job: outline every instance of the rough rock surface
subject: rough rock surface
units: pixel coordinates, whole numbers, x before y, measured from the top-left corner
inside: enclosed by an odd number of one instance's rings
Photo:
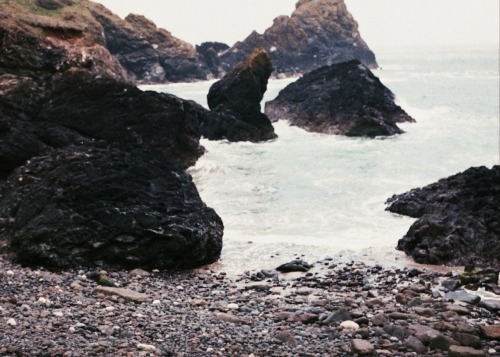
[[[190,177],[183,169],[193,164],[204,151],[199,142],[198,121],[209,112],[195,103],[166,94],[141,91],[129,83],[125,71],[106,48],[101,26],[94,16],[96,11],[106,12],[102,6],[83,0],[28,1],[0,3],[0,155],[0,247],[10,252],[13,258],[26,264],[65,267],[74,265],[128,267],[194,267],[217,260],[221,250],[223,225],[219,217],[202,202]]]
[[[230,48],[227,44],[218,42],[205,42],[199,45],[196,45],[196,49],[198,53],[202,56],[206,66],[207,66],[214,76],[218,78],[223,75],[223,71],[221,71],[222,65],[220,57],[222,53],[223,53]]]
[[[131,14],[126,17],[125,22],[110,12],[101,11],[94,16],[102,25],[105,35],[107,48],[120,62],[134,80],[140,83],[157,83],[202,80],[212,77],[212,73],[204,63],[204,59],[196,50],[194,46],[175,37],[168,30],[157,28],[154,23],[143,16]]]
[[[190,178],[177,163],[167,160],[164,156],[142,151],[127,152],[109,147],[99,149],[83,146],[58,149],[49,155],[35,158],[12,174],[0,190],[0,219],[3,223],[0,239],[9,242],[9,251],[14,253],[16,260],[26,265],[65,268],[73,266],[142,267],[146,268],[159,267],[173,267],[191,268],[215,261],[219,256],[222,245],[222,222],[215,212],[203,204]]]
[[[500,166],[494,166],[490,169],[483,167],[471,168],[461,173],[454,175],[422,188],[412,190],[403,194],[395,195],[388,200],[389,205],[386,210],[413,217],[418,218],[403,238],[398,241],[398,249],[402,250],[413,257],[419,263],[462,265],[472,263],[478,266],[490,266],[498,269],[500,265],[500,182]]]
[[[281,15],[275,19],[273,25],[262,34],[253,31],[245,40],[236,43],[233,47],[220,57],[227,71],[236,63],[245,59],[257,48],[265,48],[270,55],[276,74],[294,75],[308,72],[316,68],[331,64],[357,59],[369,67],[377,67],[375,56],[360,36],[357,23],[347,9],[344,0],[298,0],[295,10],[290,17]]]
[[[265,112],[272,121],[283,119],[288,121],[292,125],[301,127],[308,131],[351,136],[377,136],[398,134],[403,132],[395,123],[415,121],[405,111],[394,102],[394,94],[386,87],[380,81],[367,67],[356,60],[350,61],[323,67],[306,74],[295,82],[290,84],[280,92],[277,98],[272,101],[266,103]]]
[[[261,112],[260,103],[266,90],[269,77],[272,71],[272,64],[268,55],[265,50],[257,50],[245,61],[241,62],[230,72],[211,86],[207,98],[211,113],[207,120],[200,120],[200,128],[202,135],[212,140],[226,139],[230,141],[247,141],[258,142],[276,138],[273,127],[268,117]]]

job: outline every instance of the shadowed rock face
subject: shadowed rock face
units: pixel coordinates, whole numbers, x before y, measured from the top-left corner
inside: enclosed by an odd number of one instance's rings
[[[265,114],[261,113],[260,103],[267,88],[268,79],[272,71],[272,65],[268,55],[264,50],[257,50],[245,61],[240,63],[230,72],[211,86],[207,97],[209,106],[211,110],[209,117],[200,121],[200,128],[202,135],[212,140],[226,139],[230,141],[247,141],[258,142],[276,138],[273,126]]]
[[[117,57],[120,62],[134,80],[141,83],[155,83],[202,80],[212,77],[210,70],[205,64],[202,56],[198,54],[194,46],[175,37],[167,30],[157,28],[154,23],[143,16],[131,14],[126,17],[124,21],[111,14],[101,13],[94,15],[103,27],[106,37],[106,44],[111,53]]]
[[[0,2],[0,247],[11,254],[13,259],[28,265],[58,268],[85,266],[107,266],[117,268],[190,268],[216,261],[221,253],[223,225],[219,217],[202,202],[190,177],[183,169],[193,164],[204,151],[199,142],[198,122],[209,112],[195,103],[166,94],[143,92],[127,82],[129,78],[119,63],[106,49],[102,28],[94,15],[108,13],[102,6],[84,0],[28,0],[21,2]]]
[[[415,189],[400,195],[395,195],[388,200],[389,205],[387,210],[413,217],[418,218],[403,238],[399,240],[397,248],[412,256],[418,263],[457,265],[464,265],[472,263],[478,266],[500,267],[500,209],[498,204],[500,200],[500,166],[495,166],[491,169],[484,167],[471,168],[463,172],[419,189]]]
[[[266,103],[265,112],[272,121],[286,120],[292,125],[314,132],[352,136],[366,136],[371,137],[398,134],[404,132],[395,124],[399,122],[410,122],[414,121],[403,109],[394,103],[394,95],[368,68],[356,60],[323,67],[305,75],[281,91],[276,99]]]
[[[217,261],[222,245],[223,224],[216,213],[202,202],[190,177],[182,168],[193,164],[203,151],[199,144],[198,117],[207,115],[208,111],[195,103],[182,100],[171,95],[140,91],[134,86],[108,78],[96,78],[84,71],[68,73],[53,81],[50,89],[36,103],[41,113],[17,110],[1,104],[15,104],[16,95],[10,92],[9,103],[0,103],[0,110],[3,114],[0,131],[0,157],[13,158],[0,166],[6,182],[0,186],[0,237],[15,260],[28,265],[62,268],[73,266],[104,266],[120,268],[190,268]]]
[[[244,40],[237,43],[220,58],[226,71],[235,63],[245,59],[256,48],[265,48],[270,55],[276,74],[294,75],[300,73],[305,73],[323,66],[350,60],[357,59],[369,67],[377,67],[375,56],[360,36],[356,22],[348,11],[343,0],[299,0],[291,16],[281,16],[275,19],[273,25],[260,35],[255,31]]]
[[[166,160],[164,156],[142,151],[127,152],[110,147],[97,148],[84,145],[67,147],[34,159],[16,171],[1,189],[0,210],[0,220],[2,227],[0,238],[8,241],[10,245],[9,251],[13,252],[20,263],[34,266],[41,265],[53,268],[62,268],[78,266],[99,266],[129,268],[191,268],[216,261],[222,248],[222,222],[215,212],[203,204],[189,175],[184,172],[176,162]]]

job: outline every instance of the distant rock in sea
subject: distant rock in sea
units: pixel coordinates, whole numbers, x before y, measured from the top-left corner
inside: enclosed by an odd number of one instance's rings
[[[307,131],[350,136],[366,136],[371,137],[398,134],[404,132],[395,124],[401,122],[415,122],[400,106],[394,103],[394,94],[386,87],[380,81],[371,71],[368,67],[355,60],[323,67],[306,74],[295,82],[290,84],[280,92],[277,98],[265,104],[265,112],[272,121],[287,120],[291,125],[301,127]]]
[[[374,54],[361,37],[357,23],[349,12],[343,0],[298,0],[295,11],[289,16],[280,16],[275,19],[273,24],[262,35],[254,31],[244,40],[237,43],[221,56],[222,67],[227,71],[236,63],[243,60],[250,55],[255,48],[265,48],[271,57],[276,75],[284,74],[288,76],[307,72],[326,65],[357,59],[367,66],[373,68],[378,66]]]
[[[210,88],[207,98],[211,111],[209,117],[202,117],[200,121],[200,130],[203,136],[212,140],[226,139],[230,141],[244,141],[259,142],[276,138],[273,127],[268,117],[261,112],[260,103],[266,90],[269,77],[272,71],[272,64],[266,50],[257,50],[246,60],[240,63],[220,80],[214,83]]]
[[[422,188],[412,190],[403,194],[395,195],[388,200],[388,211],[418,218],[403,238],[399,240],[397,248],[412,256],[416,262],[430,264],[465,265],[500,268],[500,166],[496,165],[489,169],[485,167],[475,167]]]

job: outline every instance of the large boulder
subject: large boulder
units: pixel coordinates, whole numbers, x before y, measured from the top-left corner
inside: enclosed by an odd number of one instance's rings
[[[53,82],[51,91],[43,103],[40,112],[35,118],[37,122],[55,123],[65,128],[71,129],[85,136],[119,145],[125,149],[160,150],[166,156],[178,160],[186,168],[194,164],[204,151],[199,144],[200,134],[198,128],[199,117],[207,117],[208,111],[194,102],[183,100],[173,95],[148,91],[142,91],[133,85],[108,78],[95,78],[80,71],[66,74]]]
[[[176,162],[151,152],[141,151],[128,152],[105,145],[101,148],[83,145],[65,147],[45,156],[38,156],[14,172],[0,189],[0,240],[8,241],[8,251],[22,264],[55,268],[63,268],[79,266],[125,268],[191,268],[217,261],[222,247],[222,222],[215,212],[203,204],[191,179]]]
[[[229,70],[236,63],[245,59],[257,48],[265,48],[270,55],[275,70],[275,74],[294,75],[307,72],[326,65],[357,59],[369,67],[377,67],[375,56],[360,36],[357,23],[347,9],[344,0],[298,0],[295,11],[289,16],[280,16],[275,19],[273,24],[262,35],[254,31],[244,40],[237,43],[221,56],[221,61],[225,70]]]
[[[267,88],[268,80],[272,71],[272,64],[266,50],[256,50],[248,59],[238,64],[234,69],[212,85],[207,96],[208,104],[211,111],[209,117],[200,121],[200,130],[203,136],[212,140],[226,139],[230,141],[244,141],[259,142],[276,138],[272,124],[265,114],[261,112],[260,103]]]
[[[422,188],[412,190],[403,194],[395,195],[388,200],[389,205],[386,210],[418,218],[403,238],[399,240],[397,248],[412,256],[418,263],[457,265],[464,265],[489,266],[498,269],[500,265],[500,166],[496,165],[489,169],[483,166],[469,169],[461,173],[454,175]]]
[[[367,67],[356,60],[323,67],[306,74],[295,82],[290,84],[280,92],[277,98],[265,104],[265,112],[272,121],[286,120],[292,125],[314,132],[352,136],[366,136],[371,137],[398,134],[404,132],[395,124],[401,122],[411,122],[415,121],[403,109],[394,102],[394,94],[386,87],[380,81]]]

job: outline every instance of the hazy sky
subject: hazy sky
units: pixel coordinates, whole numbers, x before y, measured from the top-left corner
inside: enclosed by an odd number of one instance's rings
[[[345,0],[348,8],[358,22],[361,34],[370,47],[386,47],[391,45],[440,44],[450,43],[467,45],[478,43],[499,44],[499,28],[500,6],[498,0]],[[271,25],[274,18],[279,15],[290,15],[297,0],[140,0],[93,0],[104,5],[122,17],[132,12],[142,14],[154,21],[157,25],[170,31],[176,36],[195,45],[205,41],[219,41],[232,45],[235,41],[244,39],[254,29],[261,33]]]

